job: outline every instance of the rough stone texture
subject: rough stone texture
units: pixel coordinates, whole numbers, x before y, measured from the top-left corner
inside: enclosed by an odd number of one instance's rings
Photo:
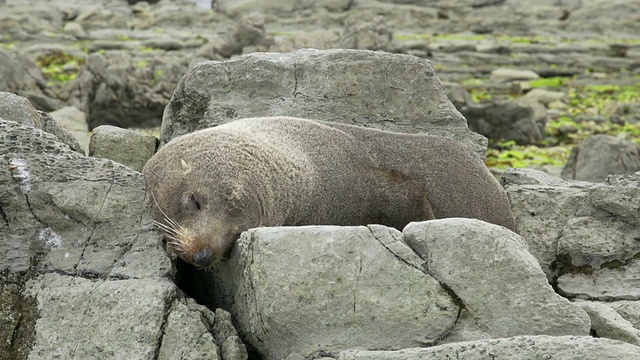
[[[640,301],[615,301],[607,303],[607,305],[614,309],[617,312],[626,320],[630,322],[635,328],[640,329]]]
[[[259,13],[251,13],[244,16],[237,22],[232,24],[225,34],[217,39],[212,45],[216,53],[224,57],[230,57],[234,55],[242,54],[244,48],[248,46],[258,46],[264,44],[268,44],[271,40],[267,38],[265,28],[265,18]]]
[[[136,279],[109,281],[99,280],[94,281],[78,277],[44,274],[27,282],[27,293],[37,299],[39,317],[35,325],[36,338],[28,359],[114,358],[131,359],[149,359],[153,357],[162,334],[162,327],[167,307],[165,299],[175,296],[176,286],[169,281],[161,282],[150,279]],[[136,323],[131,320],[140,319]]]
[[[511,169],[503,174],[502,179],[506,189],[516,221],[517,232],[527,241],[530,251],[537,259],[550,280],[564,274],[578,278],[584,276],[583,283],[593,282],[591,275],[594,271],[611,271],[624,275],[626,267],[634,264],[633,258],[640,250],[640,244],[637,240],[640,217],[637,206],[637,200],[640,196],[640,175],[610,177],[605,184],[563,180],[531,169]],[[629,283],[623,288],[617,288],[617,284],[603,284],[608,292],[612,291],[618,294],[622,292],[632,293],[636,286]],[[632,280],[634,272],[629,269],[628,280]]]
[[[127,166],[137,171],[141,172],[144,165],[148,159],[152,157],[155,152],[157,140],[154,136],[141,133],[108,125],[101,125],[93,130],[89,147],[88,155],[99,158],[107,158]]]
[[[0,359],[5,360],[26,359],[33,345],[35,334],[35,326],[38,315],[36,300],[32,297],[23,295],[24,284],[15,282],[2,276],[0,279]]]
[[[640,346],[640,330],[636,329],[630,322],[626,320],[611,307],[603,303],[583,301],[578,301],[577,304],[585,310],[590,317],[592,330],[599,337],[623,341],[636,346]]]
[[[37,111],[32,104],[25,98],[9,92],[0,92],[0,118],[5,120],[14,121],[24,125],[31,126],[45,131],[57,136],[59,140],[66,144],[74,151],[83,152],[78,142],[69,132],[58,125],[55,120],[45,113]]]
[[[223,359],[227,360],[238,359],[248,359],[248,354],[246,348],[240,337],[236,336],[231,336],[224,341],[221,346],[220,350]]]
[[[623,300],[640,300],[640,289],[636,286],[640,272],[640,260],[635,259],[631,260],[622,259],[624,261],[614,261],[601,267],[596,267],[596,271],[587,265],[584,273],[578,272],[565,274],[558,277],[557,282],[557,286],[559,291],[564,294],[571,297],[583,299],[590,299],[602,301]],[[593,252],[599,255],[595,256],[600,259],[602,256],[597,249]]]
[[[167,317],[164,331],[164,335],[159,349],[157,358],[158,360],[179,359],[204,359],[219,360],[221,359],[216,342],[210,330],[213,324],[214,316],[210,310],[203,306],[197,304],[191,298],[184,302],[175,300],[172,305],[171,311]],[[200,313],[200,318],[193,315]]]
[[[150,222],[146,217],[146,195],[141,174],[109,160],[87,158],[67,148],[50,134],[12,122],[1,121],[0,152],[4,154],[2,202],[5,216],[5,233],[15,237],[13,241],[2,245],[17,245],[22,240],[19,250],[0,263],[0,268],[8,268],[15,272],[28,269],[31,264],[30,258],[39,254],[44,255],[40,262],[46,266],[66,272],[79,273],[87,272],[97,274],[120,276],[157,276],[168,272],[170,265],[160,246],[157,234],[146,230],[140,225],[150,226]]]
[[[39,110],[38,113],[41,119],[42,125],[41,129],[47,132],[56,136],[60,141],[68,146],[73,150],[83,155],[87,152],[85,150],[71,132],[63,128],[48,114]]]
[[[398,252],[391,252],[385,244],[395,243],[401,247],[400,232],[390,229],[385,233],[364,227],[309,226],[305,227],[260,228],[249,230],[243,234],[232,251],[229,261],[218,270],[227,283],[219,285],[220,291],[230,291],[232,295],[222,300],[235,316],[240,331],[265,359],[284,359],[293,351],[307,357],[321,350],[331,353],[354,347],[365,349],[393,349],[433,344],[453,327],[459,308],[437,282],[419,267],[398,260]]]
[[[215,312],[215,321],[213,325],[213,332],[218,345],[222,346],[224,342],[233,337],[237,337],[238,333],[232,323],[232,318],[231,313],[222,309],[218,308]]]
[[[200,63],[191,68],[180,81],[163,117],[161,136],[161,145],[177,136],[202,128],[221,124],[237,118],[283,115],[377,127],[402,132],[427,132],[431,134],[453,136],[483,157],[487,139],[468,130],[465,119],[448,99],[428,60],[402,55],[359,50],[318,50],[307,49],[288,53],[260,53],[241,56],[224,62],[213,61]]]
[[[86,115],[81,111],[75,107],[70,107],[68,106],[49,113],[49,116],[55,120],[59,125],[70,133],[79,143],[83,151],[82,153],[86,154],[88,150],[90,137],[89,132],[88,125],[86,121]]]
[[[589,335],[589,317],[578,307],[555,293],[536,260],[528,251],[525,241],[518,235],[502,227],[473,219],[452,218],[409,224],[403,231],[405,242],[421,256],[427,265],[427,271],[456,295],[481,329],[493,337],[506,337],[522,335]]]
[[[350,350],[341,352],[337,359],[342,360],[445,360],[453,359],[460,360],[491,360],[498,359],[521,360],[539,359],[572,360],[578,359],[585,360],[617,359],[622,360],[631,360],[640,358],[640,347],[635,346],[619,341],[601,338],[566,336],[553,337],[549,336],[516,336],[518,337],[463,342],[427,348],[404,349],[397,351],[372,351]]]
[[[493,337],[481,328],[469,312],[463,308],[460,312],[454,328],[448,333],[447,337],[442,340],[439,345],[443,344],[474,340],[489,339]]]
[[[110,160],[85,157],[74,151],[47,132],[11,121],[0,120],[0,179],[0,316],[0,359],[101,358],[144,359],[171,358],[177,354],[186,358],[213,358],[220,352],[212,334],[213,314],[201,306],[184,302],[183,296],[172,281],[172,264],[163,249],[158,232],[152,228],[147,210],[144,183],[140,173]],[[244,359],[241,344],[236,344],[235,359]]]
[[[569,159],[562,172],[562,177],[568,179],[595,182],[603,182],[609,174],[632,174],[640,170],[640,145],[633,141],[602,134],[599,134],[590,136],[579,145],[575,146],[572,150]]]
[[[42,128],[42,123],[39,115],[37,111],[29,101],[28,99],[10,92],[6,92],[0,91],[0,118],[1,118],[13,121],[26,125],[38,128]]]

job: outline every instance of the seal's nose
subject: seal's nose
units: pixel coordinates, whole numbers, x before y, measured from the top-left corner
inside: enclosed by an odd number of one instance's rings
[[[193,256],[193,261],[197,266],[204,267],[209,267],[213,262],[213,258],[212,254],[210,250],[205,248],[201,251],[197,253]]]

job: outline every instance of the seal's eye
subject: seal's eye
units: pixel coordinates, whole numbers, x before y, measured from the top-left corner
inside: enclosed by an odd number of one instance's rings
[[[189,202],[189,205],[193,208],[198,209],[196,210],[201,210],[201,205],[200,203],[194,194],[190,194],[188,198]]]

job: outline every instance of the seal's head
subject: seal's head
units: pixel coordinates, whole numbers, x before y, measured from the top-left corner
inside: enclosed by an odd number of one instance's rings
[[[219,157],[205,150],[199,151],[188,144],[169,143],[150,159],[143,169],[146,185],[154,215],[156,224],[166,233],[167,243],[183,260],[198,267],[205,268],[211,266],[224,259],[242,232],[252,227],[260,226],[260,217],[251,215],[256,211],[248,211],[253,202],[244,190],[245,186],[232,166],[219,166]]]

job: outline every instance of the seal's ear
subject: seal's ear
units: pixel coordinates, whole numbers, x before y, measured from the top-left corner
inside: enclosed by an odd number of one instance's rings
[[[182,169],[184,173],[188,173],[191,169],[191,167],[187,162],[182,159],[180,159]]]

